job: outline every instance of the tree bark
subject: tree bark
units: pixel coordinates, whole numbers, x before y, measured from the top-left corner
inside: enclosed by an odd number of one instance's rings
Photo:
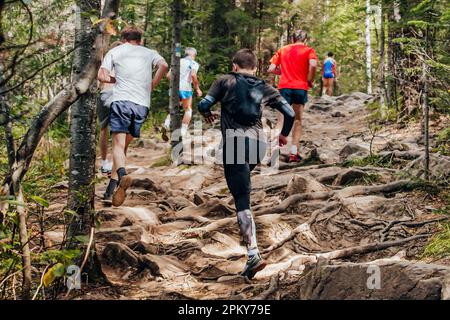
[[[97,71],[100,65],[103,53],[107,47],[111,36],[105,31],[106,21],[102,21],[96,30],[95,45],[91,48],[92,58],[80,74],[79,78],[74,80],[43,107],[41,111],[35,118],[24,137],[16,153],[14,164],[4,181],[4,186],[3,190],[9,190],[11,195],[19,197],[22,195],[21,190],[21,182],[28,170],[35,151],[43,135],[56,118],[71,106],[82,95],[87,92],[92,82],[96,79]],[[22,293],[22,297],[26,298],[30,298],[31,282],[31,261],[29,248],[28,234],[26,222],[27,215],[26,210],[18,210],[19,218],[19,229],[20,241],[22,245],[22,262],[23,266]],[[101,17],[112,19],[116,17],[120,1],[118,0],[107,0]]]
[[[4,8],[5,2],[5,0],[0,0],[0,22],[2,21],[2,13]],[[0,23],[0,45],[5,41],[5,40],[2,27],[2,23]]]
[[[181,46],[181,35],[182,13],[182,5],[181,0],[173,0],[172,4],[173,26],[172,51],[171,66],[170,91],[170,101],[169,105],[171,120],[170,127],[172,134],[171,144],[174,148],[180,141],[181,136],[180,132],[181,124],[181,117],[179,103],[179,92],[180,70]]]
[[[422,69],[423,75],[422,74],[423,88],[423,118],[424,140],[424,144],[425,148],[424,153],[424,174],[425,180],[429,181],[429,165],[430,161],[429,146],[429,103],[428,90],[429,92],[428,83],[428,77],[429,69],[427,64],[428,46],[428,27],[425,33],[425,53],[423,59],[422,65]]]
[[[386,60],[385,51],[385,16],[383,0],[379,0],[380,12],[380,68],[380,79],[379,83],[380,89],[380,95],[381,105],[384,106],[386,102],[390,106],[386,93],[385,70],[385,58]]]
[[[96,140],[95,115],[95,94],[88,89],[74,104],[71,109],[70,126],[71,139],[70,144],[70,151],[68,208],[79,215],[73,216],[72,220],[68,227],[68,240],[69,248],[72,244],[73,236],[83,234],[87,234],[93,225],[92,213],[94,209],[94,185],[93,181],[95,177]],[[85,14],[90,10],[100,10],[100,0],[76,0],[76,16],[75,45],[74,68],[73,73],[75,79],[79,79],[83,68],[88,64],[91,59],[91,49],[95,40],[95,35],[89,15]]]
[[[9,105],[4,96],[5,95],[0,95],[0,117],[0,124],[4,127],[5,133],[5,137],[7,153],[8,161],[8,168],[12,168],[15,158],[15,147],[14,138],[12,132],[12,128],[11,109]],[[1,65],[0,67],[0,84],[3,79],[3,70]],[[0,92],[4,92],[4,86],[0,86]]]
[[[373,90],[372,89],[372,55],[371,40],[370,23],[371,5],[370,0],[366,0],[366,8],[365,29],[366,51],[366,66],[367,88],[367,92],[368,94],[372,94]]]

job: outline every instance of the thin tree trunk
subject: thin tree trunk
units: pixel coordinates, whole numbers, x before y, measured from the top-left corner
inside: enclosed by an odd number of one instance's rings
[[[366,51],[366,66],[367,88],[367,92],[368,94],[372,94],[373,90],[372,89],[372,55],[371,40],[370,23],[371,5],[370,0],[366,0],[366,8],[365,29]]]
[[[259,12],[258,19],[258,29],[257,40],[258,60],[258,72],[257,74],[261,76],[264,72],[264,56],[262,50],[262,28],[263,20],[264,14],[263,16],[264,2],[261,0],[259,2],[258,8]]]
[[[2,24],[0,22],[0,46],[5,40],[3,32]],[[0,0],[0,21],[2,21],[2,17],[3,9],[5,4],[5,0]]]
[[[4,115],[0,119],[1,124],[4,128],[5,132],[5,137],[7,153],[9,169],[11,169],[14,163],[15,157],[15,145],[12,130],[11,108],[3,95],[0,95],[0,115]],[[0,83],[3,79],[3,70],[0,64]],[[2,93],[5,89],[4,86],[0,86],[0,90]]]
[[[428,90],[429,92],[428,83],[428,75],[429,69],[427,64],[428,46],[428,27],[425,35],[425,53],[423,59],[422,66],[423,76],[422,74],[423,88],[423,118],[424,140],[424,144],[425,148],[424,153],[424,176],[426,180],[429,180],[429,164],[430,160],[429,149],[429,103]]]
[[[180,70],[181,46],[181,33],[182,13],[181,0],[173,0],[172,6],[173,24],[172,54],[171,62],[170,94],[170,102],[169,106],[171,118],[170,126],[172,133],[172,140],[171,142],[173,148],[179,143],[181,136],[180,130],[181,126],[181,117],[179,105],[179,92]]]
[[[45,106],[35,118],[24,137],[16,153],[14,164],[4,181],[3,191],[9,190],[11,195],[16,196],[20,200],[22,196],[22,191],[21,182],[28,170],[35,151],[43,135],[56,118],[71,106],[80,96],[86,92],[96,77],[97,71],[100,65],[102,53],[106,47],[110,37],[105,31],[106,21],[102,21],[97,27],[95,45],[91,48],[92,52],[92,58],[81,73],[79,79],[72,82],[60,92]],[[26,298],[30,298],[31,282],[31,259],[30,255],[28,233],[26,219],[26,212],[20,205],[18,208],[20,241],[22,245],[22,260],[23,268],[22,291],[22,296]],[[117,14],[120,0],[107,0],[102,15],[103,18],[115,18]]]
[[[72,107],[70,124],[71,138],[70,146],[69,187],[68,208],[78,214],[69,225],[68,233],[69,247],[73,244],[71,242],[74,235],[87,234],[93,225],[92,213],[94,209],[94,185],[93,181],[95,176],[96,139],[95,120],[95,97],[91,90],[87,90]],[[91,49],[95,40],[95,35],[91,28],[92,24],[90,18],[86,13],[93,9],[100,10],[100,2],[97,0],[76,0],[76,16],[75,43],[76,48],[74,59],[74,77],[78,80],[82,71],[91,59]]]
[[[146,3],[145,19],[144,24],[144,46],[147,46],[147,39],[148,39],[146,34],[148,30],[149,23],[150,17],[150,0],[147,0]]]
[[[380,79],[379,83],[380,87],[380,101],[382,106],[384,106],[387,100],[386,92],[385,73],[385,18],[383,0],[380,0],[379,4],[380,8],[380,44],[379,42],[380,48]]]

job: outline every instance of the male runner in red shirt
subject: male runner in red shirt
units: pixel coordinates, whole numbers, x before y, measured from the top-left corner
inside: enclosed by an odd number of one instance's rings
[[[301,158],[298,151],[298,145],[300,140],[302,127],[302,116],[303,110],[308,98],[307,93],[308,89],[313,87],[314,77],[317,69],[318,59],[314,49],[307,46],[306,41],[308,36],[306,32],[302,30],[296,30],[293,35],[293,43],[283,47],[272,57],[270,66],[267,72],[281,75],[278,87],[281,94],[293,108],[295,112],[295,121],[293,131],[292,143],[290,153],[290,162],[300,162]],[[283,124],[283,119],[278,113],[278,119],[277,128],[280,129]]]

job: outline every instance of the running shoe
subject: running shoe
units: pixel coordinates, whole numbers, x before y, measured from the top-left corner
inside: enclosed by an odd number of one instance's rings
[[[132,177],[128,176],[129,175],[124,175],[120,180],[118,188],[114,191],[114,193],[112,197],[112,205],[116,207],[122,205],[126,198],[126,191],[131,185],[133,180]]]
[[[248,259],[244,271],[240,274],[243,276],[249,279],[249,280],[253,279],[257,272],[258,272],[262,270],[266,267],[266,263],[262,258],[259,253]]]
[[[162,127],[161,132],[161,136],[164,142],[168,142],[169,141],[169,137],[167,133],[168,133],[168,129],[166,127]]]
[[[289,163],[300,162],[304,159],[300,156],[300,154],[298,153],[296,154],[290,154],[289,161]]]
[[[109,192],[105,192],[103,196],[103,197],[102,201],[103,205],[107,206],[111,206],[112,204],[112,194],[108,193]]]
[[[107,162],[106,164],[102,165],[101,169],[101,173],[105,175],[110,175],[112,172],[112,162]]]

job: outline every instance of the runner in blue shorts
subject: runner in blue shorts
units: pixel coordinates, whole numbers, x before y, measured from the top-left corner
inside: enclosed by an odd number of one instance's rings
[[[199,83],[197,75],[199,68],[199,64],[195,60],[197,53],[195,48],[188,47],[185,50],[186,57],[180,60],[180,74],[179,95],[182,106],[184,110],[184,114],[182,122],[181,132],[181,136],[185,136],[188,130],[189,125],[192,117],[192,99],[193,95],[192,86],[193,85],[195,90],[198,97],[202,97],[202,92],[199,86]],[[170,120],[170,115],[168,115],[165,121],[164,127],[167,129],[169,128]],[[170,79],[171,72],[169,72],[167,77]]]
[[[151,97],[151,92],[158,84],[168,69],[167,61],[154,50],[141,46],[142,30],[132,26],[124,29],[121,35],[124,43],[108,52],[105,57],[98,73],[98,81],[105,83],[115,83],[112,93],[110,116],[110,126],[112,138],[113,167],[111,177],[104,196],[105,205],[111,202],[113,206],[120,206],[125,201],[127,188],[132,185],[132,178],[128,176],[125,167],[126,156],[125,151],[133,138],[139,137],[142,125],[148,115]],[[152,76],[154,67],[158,67],[153,79]],[[115,77],[111,74],[114,69]]]

